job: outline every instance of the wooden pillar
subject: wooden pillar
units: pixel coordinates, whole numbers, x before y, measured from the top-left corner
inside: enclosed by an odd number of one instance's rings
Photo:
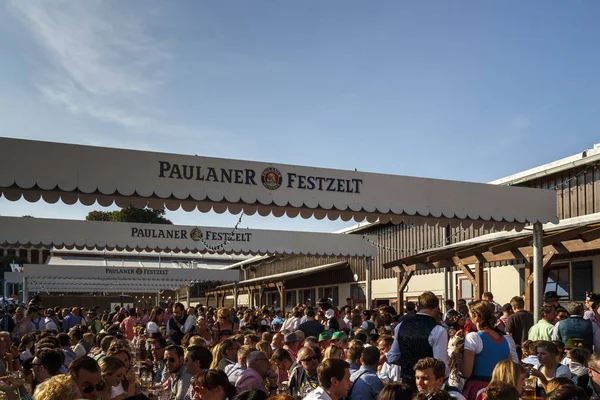
[[[258,304],[258,308],[261,308],[263,304],[263,290],[264,290],[262,286],[260,286],[259,289],[259,295]]]
[[[372,301],[372,280],[371,276],[372,258],[370,257],[366,257],[365,268],[365,272],[366,294],[366,307],[367,309],[371,309]]]
[[[533,307],[534,321],[539,321],[539,311],[543,302],[543,271],[544,267],[543,252],[543,227],[540,221],[533,224],[533,273],[534,277],[533,298]]]
[[[249,308],[253,308],[254,306],[254,298],[253,291],[249,286],[248,288],[248,304]]]
[[[402,309],[403,309],[403,297],[399,289],[402,281],[401,272],[397,271],[396,273],[397,277],[397,287],[398,287],[396,303],[396,311],[399,315],[400,314]]]
[[[236,282],[234,283],[233,296],[233,306],[236,311],[238,310],[238,299],[239,293],[238,282]]]
[[[476,300],[481,300],[484,289],[484,277],[483,264],[481,263],[476,263],[475,266],[475,284]]]
[[[284,283],[283,281],[281,282],[276,284],[280,297],[280,308],[283,312],[285,316],[285,290]]]
[[[525,264],[525,272],[524,276],[525,290],[525,304],[526,310],[532,312],[534,304],[533,303],[533,266],[531,260],[527,260]]]
[[[206,296],[206,307],[208,308],[210,305],[210,301],[211,293],[210,295],[207,291]]]
[[[401,269],[399,274],[401,277],[400,283],[398,289],[398,312],[403,314],[404,310],[404,292],[408,284],[414,273],[414,270],[407,271]]]

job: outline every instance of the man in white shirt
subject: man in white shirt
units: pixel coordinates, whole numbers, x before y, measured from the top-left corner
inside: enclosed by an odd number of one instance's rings
[[[227,365],[223,370],[231,384],[234,386],[238,378],[247,368],[247,358],[249,354],[257,350],[251,346],[244,345],[239,348],[237,355],[237,363]]]
[[[421,358],[432,357],[441,361],[446,365],[448,357],[447,351],[448,343],[448,335],[445,329],[437,323],[435,316],[439,311],[439,299],[433,292],[424,292],[419,298],[418,313],[406,318],[398,324],[395,330],[395,339],[391,349],[387,354],[388,363],[401,366],[402,379],[408,383],[414,382],[415,377],[413,367]]]
[[[350,379],[349,364],[343,360],[337,359],[329,359],[322,362],[319,366],[317,372],[320,386],[303,398],[306,400],[339,400],[347,396],[351,383]]]
[[[293,332],[297,330],[300,325],[300,321],[302,316],[302,312],[300,311],[295,311],[292,317],[291,317],[284,321],[283,325],[281,330],[287,330],[291,332]]]
[[[43,318],[39,315],[37,307],[33,306],[30,306],[27,310],[27,315],[30,320],[30,323],[31,331],[42,331],[46,330],[45,322],[44,318]]]
[[[47,309],[46,311],[45,326],[45,330],[50,331],[56,331],[56,332],[60,331],[59,326],[56,322],[54,310],[50,309]]]

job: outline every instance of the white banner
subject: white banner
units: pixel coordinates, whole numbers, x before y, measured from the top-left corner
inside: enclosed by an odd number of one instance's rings
[[[181,269],[177,268],[153,268],[91,267],[26,264],[23,268],[23,272],[5,272],[5,279],[11,282],[21,282],[23,277],[30,279],[30,284],[36,284],[35,280],[54,281],[85,280],[91,284],[101,284],[111,281],[117,281],[121,284],[139,284],[143,281],[149,283],[154,282],[165,287],[181,285],[194,281],[237,281],[239,277],[239,271],[202,268]]]
[[[30,201],[44,200],[51,203],[61,200],[69,205],[78,201],[89,206],[96,201],[103,205],[116,204],[123,207],[132,204],[142,207],[149,203],[154,209],[164,205],[170,209],[194,210],[254,214],[283,216],[311,218],[349,219],[401,223],[472,225],[510,229],[534,222],[557,222],[555,191],[379,174],[205,157],[0,138],[0,194],[11,201],[24,197]]]
[[[245,229],[214,227],[152,224],[138,224],[118,222],[103,222],[13,217],[0,217],[0,245],[41,246],[39,245],[73,248],[142,250],[210,252],[242,254],[285,254],[308,255],[363,256],[375,256],[378,250],[366,241],[361,235]]]

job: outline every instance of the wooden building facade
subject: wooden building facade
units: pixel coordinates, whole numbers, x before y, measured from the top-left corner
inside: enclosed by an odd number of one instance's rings
[[[283,256],[251,261],[244,265],[246,272],[240,271],[239,294],[248,296],[239,304],[258,306],[269,304],[282,304],[282,298],[286,308],[302,302],[304,294],[314,290],[319,298],[319,288],[329,287],[332,281],[337,294],[335,304],[347,304],[341,293],[347,294],[356,303],[364,302],[365,284],[365,259],[298,257],[287,257]],[[373,283],[373,300],[375,305],[380,304],[397,305],[399,290],[408,272],[383,267],[398,260],[494,233],[494,230],[473,228],[465,229],[454,226],[418,226],[366,224],[361,227],[348,229],[346,234],[370,235],[377,238],[378,255],[372,259],[371,276]],[[574,162],[564,159],[527,171],[493,182],[495,184],[508,184],[536,188],[555,190],[557,197],[557,215],[561,220],[600,212],[600,147],[583,153],[578,161]],[[470,274],[455,266],[449,269],[454,275],[451,283],[445,282],[443,292],[447,297],[474,299],[481,291],[499,286],[492,279],[501,280],[501,267],[524,263],[524,259],[512,259],[482,264],[481,276],[477,276],[479,287],[474,274]],[[303,276],[300,280],[288,275],[278,283],[262,284],[253,281],[251,285],[245,285],[243,281],[261,277],[267,279],[274,275],[293,272],[320,265],[329,264],[337,260],[347,261],[346,269]],[[216,298],[219,305],[232,305],[233,287],[220,287],[207,293]],[[521,281],[518,287],[523,288],[527,280],[526,273],[522,268],[514,276]],[[412,272],[412,276],[437,273],[440,269],[425,269]],[[427,286],[420,284],[411,288],[412,296],[420,290],[428,290]],[[293,294],[285,294],[276,288],[283,287]],[[562,274],[574,275],[572,269]],[[562,161],[566,164],[558,169]]]

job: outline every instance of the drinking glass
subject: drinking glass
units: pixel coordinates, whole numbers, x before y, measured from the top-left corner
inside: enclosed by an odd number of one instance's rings
[[[537,377],[533,376],[528,376],[530,377],[525,378],[524,387],[524,392],[523,397],[526,398],[530,399],[535,398],[536,394]]]

